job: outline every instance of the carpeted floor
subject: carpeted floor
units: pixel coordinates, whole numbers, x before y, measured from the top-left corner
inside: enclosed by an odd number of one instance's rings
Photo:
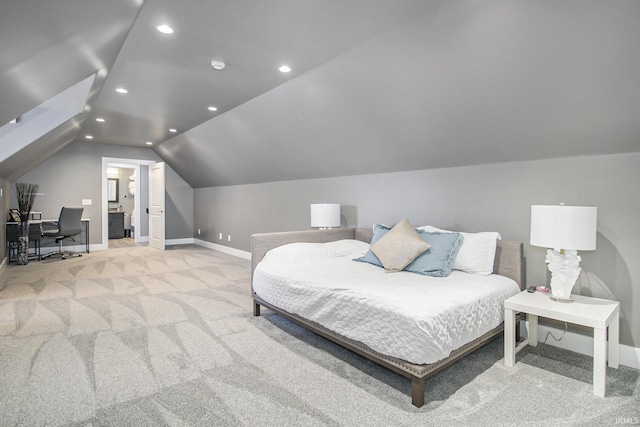
[[[607,398],[592,396],[592,359],[544,345],[520,352],[515,368],[503,367],[501,338],[427,381],[426,406],[417,409],[410,404],[410,382],[265,310],[260,318],[251,316],[250,262],[189,244],[158,252],[145,246],[125,247],[87,254],[81,258],[32,262],[26,266],[9,265],[0,279],[0,426],[291,426],[343,426],[614,425],[640,423],[640,373],[632,368],[608,369]]]

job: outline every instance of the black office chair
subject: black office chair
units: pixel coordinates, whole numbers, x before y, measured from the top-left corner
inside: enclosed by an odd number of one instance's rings
[[[70,239],[74,241],[73,237],[83,232],[82,225],[82,216],[84,207],[63,207],[60,213],[59,220],[56,222],[43,222],[43,227],[42,236],[55,239],[55,242],[59,244],[59,251],[48,253],[42,256],[43,259],[56,255],[60,255],[62,259],[66,259],[68,256],[75,255],[82,256],[82,254],[63,250],[63,239]],[[54,224],[56,228],[54,229],[48,229],[47,224]]]

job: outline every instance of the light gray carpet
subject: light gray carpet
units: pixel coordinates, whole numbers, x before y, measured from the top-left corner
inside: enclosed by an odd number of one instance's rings
[[[196,246],[173,247],[163,252],[142,246],[91,253],[79,258],[33,262],[26,266],[9,265],[0,280],[0,426],[44,426],[66,425],[89,426],[299,426],[532,425],[619,425],[625,420],[640,420],[640,373],[627,367],[609,370],[607,398],[592,396],[592,359],[544,345],[521,352],[514,368],[503,367],[501,338],[427,381],[426,405],[420,409],[411,406],[409,381],[286,321],[264,309],[261,318],[251,316],[249,262]]]

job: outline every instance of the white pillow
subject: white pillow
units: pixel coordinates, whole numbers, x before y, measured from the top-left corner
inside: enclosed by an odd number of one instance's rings
[[[462,271],[473,274],[488,275],[492,274],[493,272],[497,240],[502,238],[498,232],[483,232],[471,233],[461,232],[464,238],[463,243],[454,262],[453,269]],[[452,232],[452,231],[440,229],[432,226],[424,226],[416,228],[429,232]]]

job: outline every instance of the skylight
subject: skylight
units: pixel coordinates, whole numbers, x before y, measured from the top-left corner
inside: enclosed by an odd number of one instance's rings
[[[82,112],[85,106],[95,78],[95,73],[42,103],[31,110],[21,115],[20,119],[14,124],[6,124],[0,128],[0,161],[2,161],[48,133]]]

